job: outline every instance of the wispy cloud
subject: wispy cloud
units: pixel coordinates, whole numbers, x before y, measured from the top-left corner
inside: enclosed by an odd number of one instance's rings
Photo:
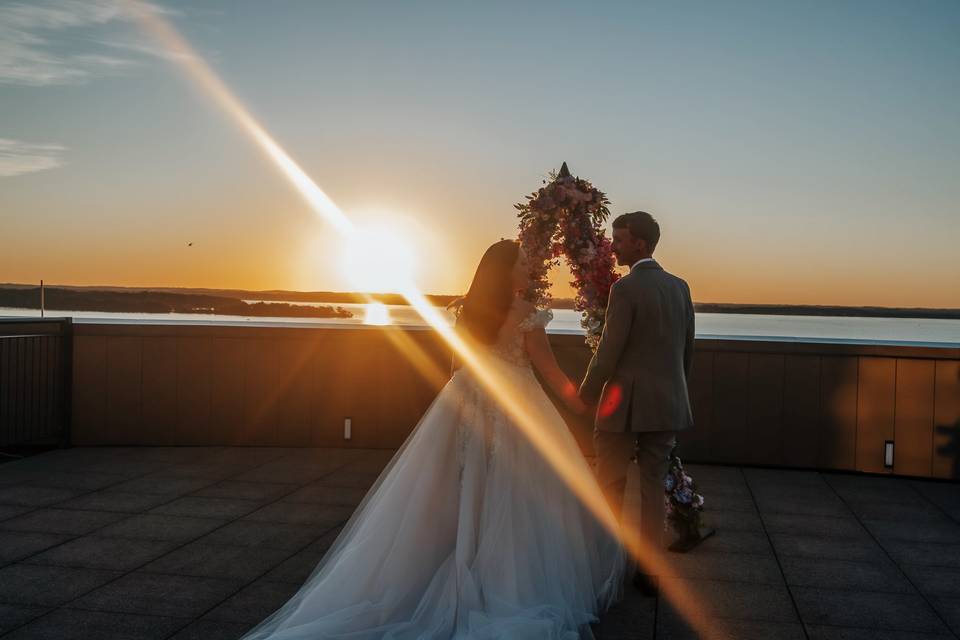
[[[147,41],[137,41],[118,39],[99,40],[99,44],[122,51],[135,53],[176,62],[191,57],[187,53],[173,51]]]
[[[64,146],[53,144],[33,144],[11,139],[0,138],[0,177],[9,177],[56,168],[63,164],[63,154],[66,150]]]
[[[0,5],[0,83],[33,86],[82,83],[97,75],[108,74],[138,64],[137,57],[113,55],[118,51],[103,52],[103,37],[92,37],[91,32],[112,25],[128,25],[145,13],[174,13],[170,10],[148,2],[132,2],[125,0],[41,0],[33,2],[16,2]],[[148,47],[143,47],[137,55],[159,55]]]

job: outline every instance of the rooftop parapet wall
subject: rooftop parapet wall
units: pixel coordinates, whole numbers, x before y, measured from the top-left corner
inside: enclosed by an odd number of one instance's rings
[[[450,371],[450,351],[435,332],[420,329],[386,328],[307,328],[83,323],[74,327],[73,405],[72,438],[77,445],[221,445],[395,448],[401,444],[441,387]],[[807,468],[849,470],[937,478],[960,478],[960,348],[730,339],[698,339],[691,391],[696,428],[681,435],[681,454],[687,460]],[[591,355],[578,335],[550,335],[562,367],[578,380]],[[591,424],[562,410],[583,449],[589,452]],[[887,442],[893,442],[893,466],[884,465]],[[421,357],[411,361],[404,343],[414,344]],[[345,439],[345,419],[350,418],[350,439]]]

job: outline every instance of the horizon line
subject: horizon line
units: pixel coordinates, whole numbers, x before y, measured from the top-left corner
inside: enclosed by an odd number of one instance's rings
[[[53,284],[43,283],[44,288],[64,287],[95,290],[118,289],[129,289],[143,291],[175,289],[193,291],[225,291],[259,293],[330,294],[359,296],[391,296],[402,297],[402,294],[394,292],[376,292],[320,290],[272,289],[251,289],[224,287],[156,286],[122,285],[107,285],[103,284],[83,285],[57,283]],[[824,304],[816,303],[739,302],[694,301],[694,305],[708,305],[734,307],[771,307],[794,308],[851,309],[868,309],[910,311],[937,311],[960,312],[960,307],[938,307],[892,306],[871,304],[859,305]],[[39,288],[41,284],[4,282],[0,282],[0,288]],[[425,293],[424,296],[460,298],[464,293],[449,294],[445,293]],[[553,297],[552,301],[573,301],[574,297]]]

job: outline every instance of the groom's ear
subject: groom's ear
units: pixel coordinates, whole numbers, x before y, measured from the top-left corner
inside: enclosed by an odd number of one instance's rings
[[[633,235],[632,231],[629,235],[632,241],[633,245],[633,249],[638,253],[646,253],[649,248],[647,241],[642,237]]]

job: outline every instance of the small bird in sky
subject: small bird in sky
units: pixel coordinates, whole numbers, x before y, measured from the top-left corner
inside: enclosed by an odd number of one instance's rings
[[[188,242],[187,246],[191,247],[193,246],[193,242]]]

